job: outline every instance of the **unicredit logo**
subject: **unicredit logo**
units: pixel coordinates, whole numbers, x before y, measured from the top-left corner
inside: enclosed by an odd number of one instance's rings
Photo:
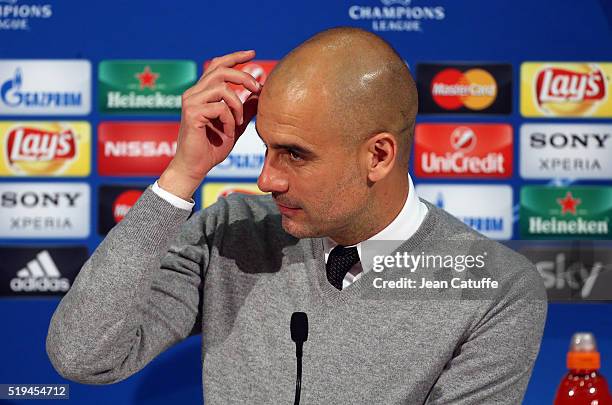
[[[452,147],[456,150],[460,152],[466,153],[472,151],[476,144],[477,140],[476,135],[472,129],[468,127],[457,127],[451,134],[450,141]]]
[[[510,177],[512,170],[512,130],[510,126],[503,124],[479,124],[468,126],[464,125],[434,124],[419,124],[415,136],[415,167],[417,176],[426,177]]]
[[[431,83],[431,94],[435,103],[442,108],[448,110],[456,110],[462,107],[465,107],[471,110],[483,110],[490,106],[496,99],[498,90],[496,81],[490,73],[483,69],[476,68],[468,70],[464,72],[454,68],[448,68],[439,72],[433,79]]]

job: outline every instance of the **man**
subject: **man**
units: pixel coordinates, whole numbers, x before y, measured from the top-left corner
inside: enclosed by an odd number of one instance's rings
[[[488,246],[497,259],[486,271],[504,286],[489,296],[458,300],[444,294],[451,289],[393,294],[372,287],[383,277],[404,274],[401,269],[374,270],[367,257],[368,243],[384,242],[383,253],[402,251],[417,255],[449,249],[462,257],[486,239],[435,206],[418,199],[407,171],[417,106],[416,89],[408,69],[396,52],[376,35],[354,28],[337,28],[320,33],[298,47],[279,62],[262,89],[250,75],[230,68],[255,57],[253,51],[238,52],[214,59],[198,83],[184,93],[177,155],[157,182],[151,186],[90,257],[52,318],[46,348],[54,367],[67,378],[85,383],[106,384],[121,381],[144,367],[156,355],[190,335],[202,332],[204,401],[208,404],[274,404],[291,402],[295,388],[295,347],[289,336],[289,320],[293,311],[307,312],[310,326],[303,358],[302,403],[518,404],[522,399],[540,343],[546,311],[546,296],[540,276],[526,259],[496,243]],[[258,185],[268,196],[231,195],[190,217],[192,195],[210,170],[228,156],[236,140],[256,113],[258,133],[268,148]],[[226,83],[237,83],[253,93],[243,105]]]

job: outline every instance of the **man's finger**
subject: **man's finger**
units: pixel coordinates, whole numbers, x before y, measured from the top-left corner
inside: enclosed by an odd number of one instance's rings
[[[255,50],[249,50],[245,51],[240,51],[214,58],[212,60],[196,83],[189,89],[185,93],[189,92],[193,89],[198,90],[202,88],[201,83],[205,77],[206,77],[214,70],[219,67],[232,67],[240,63],[246,62],[254,58],[255,54]]]
[[[236,126],[234,118],[229,108],[225,103],[220,101],[221,102],[209,103],[205,105],[202,111],[202,117],[211,121],[218,119],[222,124],[223,128],[223,132],[229,139],[233,139],[235,135],[235,126]]]
[[[192,105],[194,106],[223,100],[231,109],[235,118],[236,124],[241,124],[243,119],[243,106],[241,101],[235,92],[230,89],[224,84],[219,84],[196,94],[194,94],[185,100],[185,105]]]
[[[212,59],[204,74],[209,71],[213,70],[218,67],[232,67],[238,64],[246,62],[254,58],[255,56],[255,50],[246,50],[244,51],[240,51],[218,57]]]
[[[223,67],[210,74],[184,92],[183,96],[183,100],[190,97],[195,93],[200,92],[217,83],[226,82],[242,85],[252,92],[260,92],[261,86],[253,76],[245,72],[230,68]]]

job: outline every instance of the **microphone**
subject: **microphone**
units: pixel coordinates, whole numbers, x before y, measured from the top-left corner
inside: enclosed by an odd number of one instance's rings
[[[299,405],[301,390],[303,343],[308,339],[308,319],[306,313],[302,312],[294,312],[291,317],[290,328],[291,338],[296,344],[297,371],[296,384],[296,388],[294,405]]]

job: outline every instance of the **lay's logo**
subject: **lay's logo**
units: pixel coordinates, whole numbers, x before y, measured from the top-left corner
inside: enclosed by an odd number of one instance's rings
[[[612,72],[612,63],[552,63],[544,64],[527,62],[521,65],[521,111],[524,116],[533,117],[541,116],[554,117],[612,117],[612,101],[609,96],[610,86],[610,76]]]
[[[549,102],[578,102],[594,100],[599,101],[604,99],[606,95],[605,79],[602,71],[595,66],[587,72],[577,72],[572,70],[556,68],[549,68],[543,69],[538,73],[536,81],[537,102],[540,107]]]
[[[0,158],[0,175],[33,176],[85,176],[89,174],[90,168],[90,128],[88,123],[84,122],[69,123],[65,122],[57,123],[35,122],[27,123],[0,123],[0,135],[4,138],[2,143],[4,152]]]
[[[24,127],[19,127],[9,132],[7,139],[7,150],[10,164],[12,165],[21,161],[47,161],[65,159],[73,159],[76,155],[76,148],[75,135],[71,129],[64,129],[59,132],[43,132],[36,128]]]

